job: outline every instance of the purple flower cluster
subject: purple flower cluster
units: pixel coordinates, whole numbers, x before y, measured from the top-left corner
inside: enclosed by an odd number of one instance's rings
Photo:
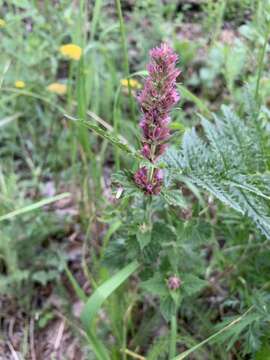
[[[152,178],[150,179],[149,179],[147,167],[143,166],[136,172],[134,176],[134,180],[137,185],[144,190],[146,194],[153,195],[157,195],[160,193],[163,181],[163,175],[161,170],[159,169],[154,169]]]
[[[164,43],[150,51],[150,62],[147,67],[149,74],[144,84],[144,88],[139,95],[138,100],[140,104],[143,115],[140,124],[143,133],[141,154],[151,162],[154,163],[164,152],[167,146],[166,143],[170,136],[169,121],[170,123],[170,112],[175,104],[179,101],[179,95],[176,89],[176,79],[180,72],[176,67],[178,57],[168,45]],[[162,175],[161,170],[155,171],[148,175],[148,169],[144,166],[136,172],[134,179],[137,185],[144,190],[146,194],[159,194],[161,190],[162,180]]]

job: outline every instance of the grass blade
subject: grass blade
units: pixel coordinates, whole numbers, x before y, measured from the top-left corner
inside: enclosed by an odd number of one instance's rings
[[[90,40],[91,42],[94,41],[94,40],[96,33],[98,23],[100,18],[100,14],[103,2],[102,0],[96,0],[93,12],[91,31],[91,36]]]
[[[97,313],[106,299],[125,281],[128,277],[138,269],[139,265],[138,261],[134,261],[125,267],[114,275],[109,279],[102,284],[93,294],[88,300],[82,312],[81,319],[84,326],[88,331],[93,324],[93,322]]]
[[[72,195],[69,193],[63,193],[56,196],[44,199],[35,203],[24,207],[20,209],[15,210],[0,217],[0,221],[2,221],[7,220],[22,214],[33,211],[51,203],[52,203],[67,197],[69,197]]]
[[[115,0],[115,1],[119,23],[123,53],[124,64],[125,76],[127,77],[128,81],[128,92],[131,111],[131,115],[134,122],[135,120],[135,114],[134,103],[132,95],[130,82],[129,79],[130,71],[128,54],[127,41],[125,26],[122,11],[121,0]]]
[[[83,290],[80,286],[76,279],[71,272],[66,264],[65,265],[65,271],[68,278],[75,292],[79,299],[83,301],[84,302],[86,302],[87,298],[84,291]]]
[[[2,127],[8,124],[14,120],[18,119],[22,114],[21,113],[17,113],[11,116],[8,116],[4,118],[0,119],[0,127]]]
[[[203,101],[195,95],[184,86],[180,85],[177,86],[183,98],[188,100],[194,103],[202,113],[208,116],[211,116],[211,113]]]
[[[106,349],[102,343],[96,335],[96,332],[93,325],[95,317],[104,302],[130,275],[138,269],[139,265],[138,261],[134,261],[118,272],[109,279],[102,284],[93,294],[88,300],[85,305],[81,315],[81,320],[87,332],[88,337],[91,344],[92,348],[96,355],[98,360],[111,360]]]

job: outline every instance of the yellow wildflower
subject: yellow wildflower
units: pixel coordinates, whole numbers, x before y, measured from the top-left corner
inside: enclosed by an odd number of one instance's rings
[[[25,88],[26,85],[24,81],[20,80],[19,80],[15,82],[15,87],[19,89],[21,89]]]
[[[1,19],[0,20],[0,28],[2,28],[6,26],[6,24],[5,20]]]
[[[141,88],[141,85],[137,80],[133,79],[129,79],[130,87],[134,89],[137,89]],[[122,79],[121,81],[121,85],[125,87],[128,87],[128,79]]]
[[[61,46],[59,49],[60,53],[70,59],[75,60],[79,60],[82,54],[82,50],[78,45],[74,44],[68,44]]]
[[[51,84],[47,87],[47,89],[48,91],[54,93],[59,94],[57,95],[62,95],[66,94],[67,90],[67,86],[65,84],[57,83],[53,83]]]

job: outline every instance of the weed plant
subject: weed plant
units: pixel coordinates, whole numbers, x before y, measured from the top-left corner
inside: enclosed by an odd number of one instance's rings
[[[269,101],[270,93],[269,64],[270,4],[268,0],[220,1],[142,1],[81,0],[76,2],[60,1],[0,0],[0,158],[0,280],[1,328],[0,357],[44,359],[50,358],[114,360],[248,359],[267,360],[270,356],[269,335],[270,183]],[[63,333],[70,336],[76,344],[71,352],[59,329],[55,348],[49,353],[44,334],[53,334],[53,324],[64,319]],[[11,335],[11,330],[22,339],[16,342]]]

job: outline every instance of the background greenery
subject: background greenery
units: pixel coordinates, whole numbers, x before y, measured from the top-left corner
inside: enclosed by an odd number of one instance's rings
[[[134,190],[123,173],[119,172],[113,178],[116,183],[122,183],[126,197],[121,202],[115,199],[117,187],[112,186],[112,174],[120,170],[136,171],[138,163],[133,157],[140,141],[139,119],[140,115],[135,94],[143,83],[149,49],[167,40],[179,55],[181,102],[173,113],[171,150],[163,160],[176,174],[174,188],[152,204],[159,217],[154,228],[155,245],[146,249],[152,251],[163,246],[161,268],[147,268],[147,261],[155,258],[155,253],[143,252],[145,268],[140,277],[134,275],[110,297],[95,320],[95,334],[109,351],[110,359],[168,359],[169,330],[166,279],[169,267],[179,272],[185,285],[178,320],[177,350],[179,354],[191,348],[245,314],[244,318],[189,355],[189,359],[269,359],[269,266],[270,262],[269,191],[269,106],[270,94],[269,59],[270,3],[266,0],[204,0],[174,1],[149,0],[97,1],[0,0],[0,176],[0,303],[1,329],[0,354],[6,359],[81,359],[97,359],[92,339],[87,336],[79,317],[85,299],[117,270],[130,262],[151,242],[139,228],[144,216],[143,199],[138,195],[131,207],[129,195]],[[79,61],[68,59],[59,52],[61,45],[73,43],[83,48],[83,55]],[[48,86],[54,82],[67,85],[66,93],[61,95],[49,91]],[[130,77],[138,81],[130,90],[122,80]],[[18,88],[17,81],[23,81],[25,86]],[[47,204],[37,202],[46,198]],[[193,126],[197,133],[189,131]]]

